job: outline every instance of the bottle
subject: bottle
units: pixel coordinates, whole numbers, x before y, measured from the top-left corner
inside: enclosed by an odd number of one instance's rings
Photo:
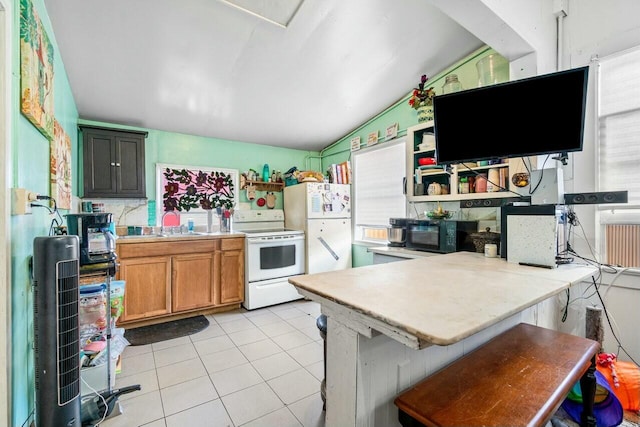
[[[262,176],[262,180],[265,182],[269,182],[269,180],[270,174],[269,176],[270,171],[269,166],[268,164],[264,164],[263,169]]]
[[[271,174],[271,182],[276,182],[276,172],[274,169]]]
[[[188,221],[188,232],[192,233],[194,230],[194,220],[191,218],[189,218]]]

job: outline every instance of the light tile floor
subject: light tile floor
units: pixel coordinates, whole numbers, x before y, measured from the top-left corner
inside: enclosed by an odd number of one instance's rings
[[[137,384],[141,384],[141,390],[119,397],[122,413],[103,422],[101,427],[227,427],[325,427],[320,390],[320,384],[323,377],[323,343],[316,325],[316,319],[320,314],[319,304],[309,301],[299,300],[279,305],[250,311],[242,309],[207,316],[211,324],[204,330],[193,335],[144,346],[128,346],[122,354],[122,370],[116,377],[116,388]]]

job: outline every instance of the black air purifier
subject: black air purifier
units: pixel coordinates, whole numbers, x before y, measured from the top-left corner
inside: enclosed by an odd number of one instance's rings
[[[79,280],[79,236],[52,236],[34,238],[33,262],[35,354],[36,418],[38,427],[81,427],[80,408]]]

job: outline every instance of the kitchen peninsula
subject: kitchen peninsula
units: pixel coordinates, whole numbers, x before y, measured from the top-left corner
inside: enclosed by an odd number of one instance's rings
[[[290,281],[302,295],[321,304],[323,313],[327,316],[326,426],[399,426],[394,398],[404,390],[518,323],[525,322],[556,330],[557,295],[572,285],[591,278],[597,269],[586,265],[567,265],[552,269],[522,266],[497,258],[485,258],[481,253],[458,252],[442,255],[331,272],[293,277]]]

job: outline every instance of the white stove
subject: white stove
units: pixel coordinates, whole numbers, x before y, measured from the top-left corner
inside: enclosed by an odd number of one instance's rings
[[[274,209],[272,210],[238,210],[233,213],[233,230],[246,233],[245,260],[245,296],[244,307],[250,310],[303,298],[288,281],[288,277],[304,274],[305,264],[305,231],[286,229],[284,225],[284,211]]]

